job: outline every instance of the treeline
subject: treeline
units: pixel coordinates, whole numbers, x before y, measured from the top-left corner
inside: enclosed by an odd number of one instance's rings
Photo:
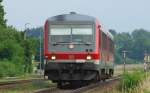
[[[31,73],[32,71],[32,64],[31,60],[32,56],[33,55],[35,51],[35,47],[37,43],[37,40],[33,38],[29,38],[25,40],[24,39],[24,33],[22,31],[18,31],[14,28],[11,26],[7,26],[6,21],[4,18],[5,13],[2,4],[2,0],[0,0],[0,77],[10,76],[14,76],[21,75],[27,73]]]
[[[145,52],[146,53],[150,54],[150,32],[147,30],[141,29],[137,29],[135,30],[131,33],[127,32],[118,33],[114,30],[110,30],[110,32],[114,35],[115,47],[115,62],[117,63],[121,63],[123,62],[122,57],[122,51],[125,50],[127,51],[127,57],[126,62],[129,63],[134,63],[132,64],[136,63],[143,62],[144,56]]]

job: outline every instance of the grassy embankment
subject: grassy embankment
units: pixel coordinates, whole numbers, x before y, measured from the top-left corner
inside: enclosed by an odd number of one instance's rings
[[[0,93],[32,93],[36,90],[39,89],[52,87],[57,86],[50,81],[33,81],[33,82],[22,85],[19,85],[14,88],[8,89],[0,89]]]
[[[42,79],[44,77],[38,74],[23,74],[25,75],[21,75],[16,77],[4,77],[0,78],[0,83],[8,82],[15,81],[23,80],[36,79]]]
[[[102,86],[98,88],[96,88],[90,91],[84,93],[150,93],[150,72],[146,72],[146,74],[143,70],[143,65],[127,65],[126,67],[126,71],[123,75],[121,81],[114,82],[110,85]],[[123,73],[123,66],[121,65],[117,66],[116,65],[115,71],[115,75],[117,75]]]
[[[150,84],[150,72],[145,72],[141,70],[136,70],[131,73],[128,72],[124,73],[120,82],[118,82],[118,85],[110,90],[107,90],[103,93],[150,93],[150,86],[149,88]]]
[[[16,87],[8,89],[0,89],[0,93],[31,93],[36,90],[39,89],[51,87],[53,87],[57,85],[55,84],[50,81],[44,81],[40,80],[38,81],[36,80],[30,83],[28,83],[21,85],[17,85]],[[10,77],[12,78],[8,77],[2,78],[0,79],[0,83],[6,82],[17,81],[21,80],[36,79],[40,79],[44,78],[40,76],[42,75],[35,75],[27,74],[29,75],[25,75],[17,77]]]

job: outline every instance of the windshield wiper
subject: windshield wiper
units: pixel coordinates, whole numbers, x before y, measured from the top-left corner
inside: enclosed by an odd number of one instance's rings
[[[81,44],[89,45],[93,44],[91,42],[79,41],[74,41]]]
[[[89,46],[90,45],[93,43],[89,42],[82,41],[81,43],[82,43]]]
[[[54,42],[52,43],[54,46],[62,44],[67,44],[72,42],[63,41],[61,42]]]
[[[91,42],[80,41],[76,41],[72,42],[63,41],[61,42],[55,42],[51,43],[53,44],[53,46],[64,44],[84,44],[88,46],[92,44]]]

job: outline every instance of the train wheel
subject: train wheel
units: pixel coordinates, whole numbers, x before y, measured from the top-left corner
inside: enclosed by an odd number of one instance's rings
[[[95,82],[100,81],[100,78],[98,74],[95,76],[95,81],[94,79]]]
[[[83,82],[81,81],[70,81],[69,84],[71,88],[77,88],[82,86]]]
[[[105,80],[107,79],[102,79],[103,82],[107,81]]]
[[[89,85],[90,83],[90,81],[81,81],[83,82],[83,86]]]
[[[114,72],[113,68],[112,70],[111,68],[109,71],[109,77],[112,77]]]
[[[100,78],[98,73],[96,73],[95,78],[92,80],[95,82],[100,81]]]
[[[57,88],[62,88],[63,84],[62,85],[62,81],[58,81],[57,84]]]
[[[99,73],[97,73],[96,77],[96,81],[100,81]]]
[[[112,77],[114,74],[114,68],[112,71]]]
[[[105,82],[105,80],[107,76],[105,70],[106,69],[101,69],[101,73],[100,78],[101,81]]]

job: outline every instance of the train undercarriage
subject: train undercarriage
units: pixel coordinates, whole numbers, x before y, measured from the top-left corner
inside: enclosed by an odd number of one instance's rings
[[[48,78],[48,79],[53,81],[53,82],[57,83],[58,87],[60,87],[64,85],[65,83],[76,84],[78,85],[83,84],[88,84],[88,83],[102,80],[104,81],[106,79],[112,76],[113,74],[113,69],[109,69],[107,72],[105,69],[101,69],[100,70],[99,65],[96,65],[93,63],[64,63],[50,62],[46,64],[45,69],[44,75],[49,77]]]

